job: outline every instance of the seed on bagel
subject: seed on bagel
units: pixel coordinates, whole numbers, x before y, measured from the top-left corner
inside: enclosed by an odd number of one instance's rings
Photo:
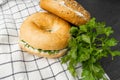
[[[80,26],[78,25],[83,25],[84,24],[90,20],[90,13],[80,4],[76,1],[74,0],[40,0],[40,7],[43,8],[43,9],[48,11],[56,15],[69,22],[75,25]]]

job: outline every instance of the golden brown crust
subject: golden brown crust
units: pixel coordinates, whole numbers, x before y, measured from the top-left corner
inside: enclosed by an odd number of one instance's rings
[[[24,46],[26,45],[24,45],[20,43],[19,42],[19,46],[20,46],[22,50],[26,51],[33,55],[39,56],[40,57],[53,58],[58,58],[62,56],[66,53],[67,49],[64,49],[58,53],[52,54],[51,55],[47,53],[42,53],[44,52],[41,53],[37,51],[35,51],[27,47]]]
[[[69,31],[70,27],[70,26],[67,22],[56,16],[47,12],[40,12],[36,13],[28,17],[23,23],[20,29],[20,40],[23,40],[29,44],[33,47],[38,49],[49,50],[59,50],[64,48],[68,45],[68,41],[70,37]]]
[[[40,7],[58,16],[75,25],[80,25],[84,24],[90,19],[90,15],[88,11],[87,11],[78,3],[74,0],[40,0]]]

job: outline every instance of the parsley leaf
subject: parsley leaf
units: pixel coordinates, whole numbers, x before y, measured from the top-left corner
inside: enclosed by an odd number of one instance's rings
[[[72,26],[70,30],[71,38],[69,41],[68,48],[69,48],[68,52],[69,53],[62,58],[62,63],[68,63],[68,69],[74,77],[78,75],[77,74],[75,68],[78,65],[76,64],[82,63],[82,70],[83,68],[82,75],[82,80],[98,80],[102,79],[103,80],[107,80],[105,73],[99,62],[100,59],[104,57],[107,57],[109,53],[112,57],[116,56],[120,56],[120,51],[115,51],[111,50],[111,47],[116,46],[118,42],[115,38],[111,38],[110,36],[113,32],[112,27],[110,27],[106,26],[104,22],[97,22],[95,18],[92,18],[91,20],[84,25],[82,25],[78,27]]]

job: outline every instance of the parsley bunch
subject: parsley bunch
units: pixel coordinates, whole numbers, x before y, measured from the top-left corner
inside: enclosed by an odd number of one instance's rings
[[[112,51],[111,48],[112,46],[116,46],[118,42],[115,38],[111,38],[110,36],[113,32],[112,28],[108,26],[104,25],[106,24],[102,22],[96,22],[95,18],[92,18],[89,22],[84,25],[77,27],[72,26],[70,31],[71,37],[70,41],[69,39],[68,49],[69,47],[68,54],[63,57],[62,59],[62,63],[68,63],[68,68],[70,72],[71,72],[73,76],[76,76],[77,74],[75,70],[75,68],[78,63],[82,63],[82,69],[83,67],[82,74],[82,80],[98,80],[102,79],[103,80],[107,80],[106,76],[104,75],[105,73],[99,62],[100,59],[104,57],[107,57],[109,53],[112,57],[119,55],[120,55],[120,51]]]

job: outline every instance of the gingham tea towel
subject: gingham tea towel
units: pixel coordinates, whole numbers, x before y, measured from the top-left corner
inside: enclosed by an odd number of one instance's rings
[[[78,76],[75,78],[72,77],[72,76],[67,69],[67,64],[62,64],[61,65],[59,57],[58,59],[49,59],[35,56],[31,55],[26,52],[22,51],[21,50],[18,44],[19,36],[19,30],[22,23],[26,18],[27,17],[36,12],[42,11],[39,6],[39,0],[8,0],[7,2],[1,5],[2,1],[1,0],[0,7],[0,80],[80,80],[80,76]],[[81,73],[81,66],[77,66],[76,71],[77,69],[77,72]]]

